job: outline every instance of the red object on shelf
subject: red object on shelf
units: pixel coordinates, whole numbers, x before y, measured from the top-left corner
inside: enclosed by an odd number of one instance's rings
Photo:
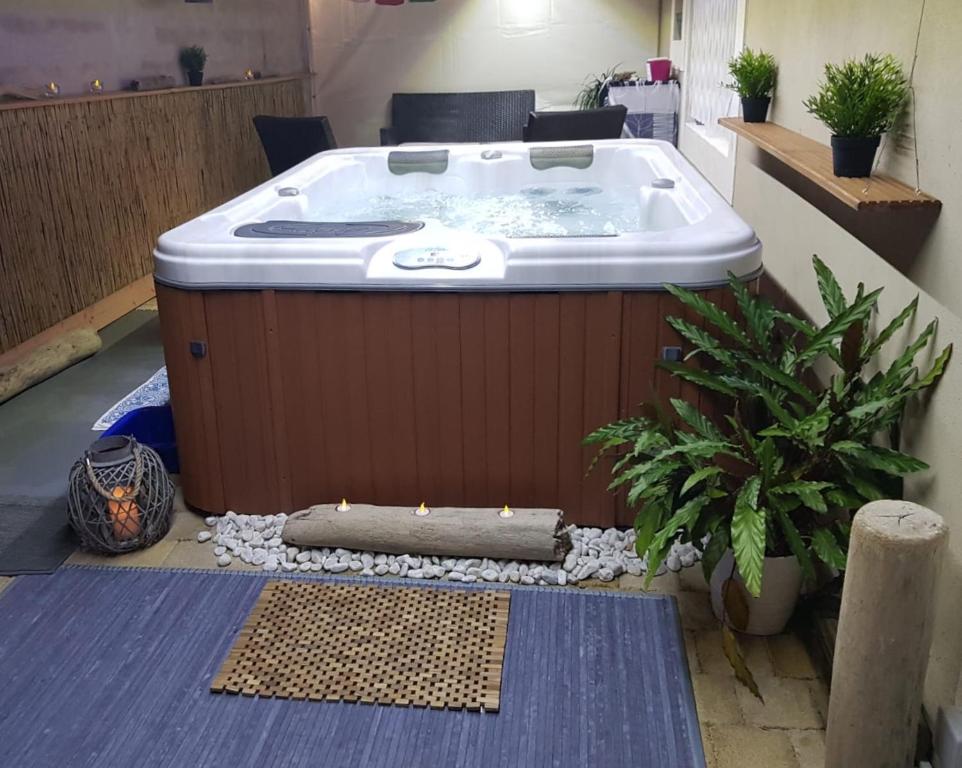
[[[649,80],[656,82],[666,82],[670,79],[671,71],[671,60],[668,58],[653,58],[647,60],[649,71]]]

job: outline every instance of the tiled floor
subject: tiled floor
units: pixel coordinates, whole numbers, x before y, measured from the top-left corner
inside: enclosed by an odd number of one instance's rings
[[[736,682],[721,650],[720,631],[711,610],[706,584],[698,567],[678,573],[668,573],[653,582],[652,591],[674,595],[679,605],[709,768],[821,768],[824,762],[824,726],[828,699],[827,688],[817,675],[803,643],[791,634],[768,638],[743,638],[743,648],[766,703],[762,704]],[[196,533],[206,529],[202,519],[184,508],[178,499],[174,523],[167,537],[149,550],[117,558],[105,558],[77,552],[67,562],[152,567],[217,568],[209,544],[197,544]],[[588,585],[610,589],[641,590],[643,579],[626,575],[608,584],[597,582]],[[236,561],[230,568],[255,568]]]

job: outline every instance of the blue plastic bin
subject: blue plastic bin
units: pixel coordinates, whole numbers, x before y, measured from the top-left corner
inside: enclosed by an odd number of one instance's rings
[[[103,433],[104,436],[118,435],[131,436],[141,444],[149,446],[159,454],[168,472],[179,473],[179,465],[171,406],[167,405],[142,407],[134,410],[122,417]]]

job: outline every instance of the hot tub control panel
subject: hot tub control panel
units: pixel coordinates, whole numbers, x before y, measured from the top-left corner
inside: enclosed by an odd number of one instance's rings
[[[443,246],[424,246],[397,251],[393,259],[394,265],[400,268],[410,270],[433,268],[438,268],[454,270],[465,270],[476,266],[480,261],[480,253],[461,250],[453,250]]]

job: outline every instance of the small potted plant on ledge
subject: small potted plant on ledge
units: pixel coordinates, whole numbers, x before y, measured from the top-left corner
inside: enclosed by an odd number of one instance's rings
[[[194,45],[180,49],[179,62],[181,66],[185,71],[188,79],[189,85],[194,86],[201,86],[203,82],[204,70],[207,59],[207,54],[203,47]]]
[[[733,81],[725,87],[737,92],[741,100],[743,118],[745,122],[757,123],[766,121],[768,110],[777,79],[777,65],[773,56],[763,51],[755,52],[748,47],[728,62],[728,68]]]
[[[649,405],[650,414],[603,426],[585,439],[614,457],[612,491],[625,492],[628,504],[639,509],[635,522],[637,552],[646,559],[649,582],[677,539],[701,549],[705,576],[711,583],[713,608],[723,623],[723,647],[740,680],[756,690],[731,628],[760,635],[781,633],[792,614],[803,582],[815,583],[816,568],[845,570],[851,517],[867,501],[901,496],[901,476],[927,468],[927,464],[898,450],[897,430],[907,401],[939,381],[951,354],[951,345],[940,352],[924,374],[920,374],[914,358],[929,345],[937,327],[934,320],[886,367],[878,365],[877,353],[900,329],[911,326],[917,307],[917,298],[876,334],[870,329],[881,289],[866,292],[862,284],[849,302],[829,269],[815,256],[815,274],[829,320],[822,327],[778,309],[737,280],[729,280],[739,312],[734,317],[696,292],[666,286],[699,320],[668,317],[666,322],[685,339],[698,363],[662,363],[672,374],[704,390],[705,411],[681,399],[671,399],[672,417]],[[814,373],[828,369],[832,372],[823,384]]]
[[[807,110],[831,129],[834,175],[841,177],[870,177],[881,135],[892,128],[901,114],[908,96],[909,86],[899,61],[890,55],[867,54],[862,60],[849,60],[840,65],[826,64],[824,78],[817,93],[803,102]]]

